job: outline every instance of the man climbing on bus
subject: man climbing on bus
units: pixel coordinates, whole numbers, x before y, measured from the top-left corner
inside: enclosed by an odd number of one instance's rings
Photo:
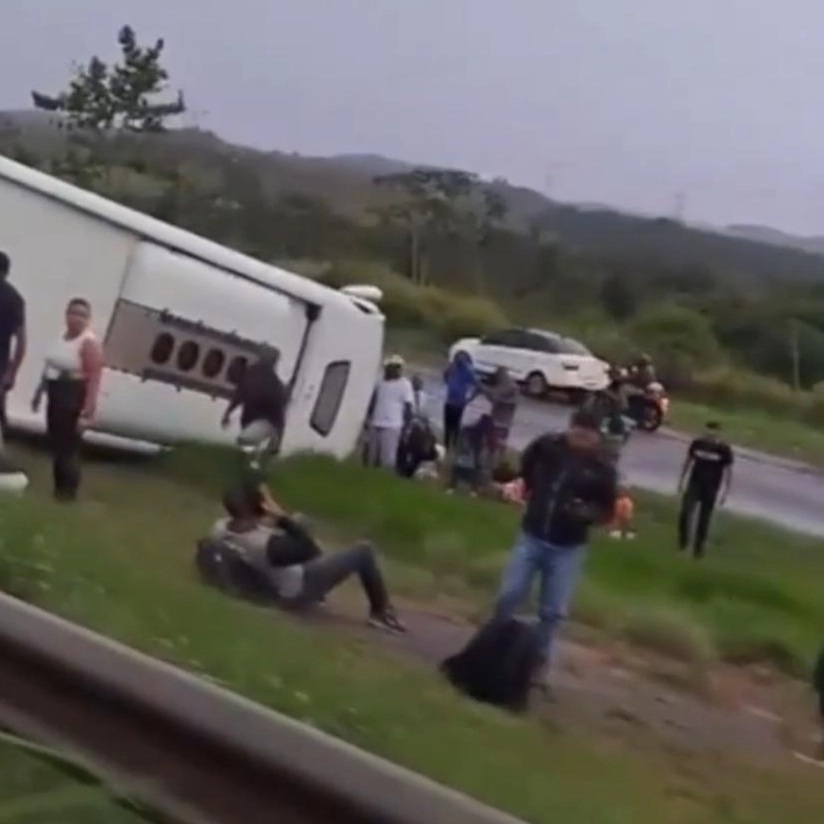
[[[288,393],[276,370],[279,354],[275,348],[265,344],[260,347],[257,361],[248,367],[236,386],[235,393],[223,417],[222,426],[228,428],[234,410],[241,406],[241,431],[237,440],[242,447],[253,448],[254,454],[251,464],[253,468],[262,469],[271,457],[278,452],[285,424],[285,415],[288,402]]]

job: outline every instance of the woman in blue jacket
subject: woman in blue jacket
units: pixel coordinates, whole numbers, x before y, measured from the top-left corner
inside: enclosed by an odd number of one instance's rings
[[[461,428],[464,411],[469,402],[473,399],[477,392],[477,378],[474,371],[472,360],[468,353],[464,351],[458,351],[444,373],[444,380],[446,387],[446,395],[443,412],[444,416],[444,445],[447,450],[451,449],[457,441],[458,434]]]

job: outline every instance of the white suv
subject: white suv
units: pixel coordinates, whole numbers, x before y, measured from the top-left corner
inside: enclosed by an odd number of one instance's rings
[[[583,393],[602,390],[608,385],[608,364],[597,358],[580,342],[551,332],[535,329],[517,329],[513,328],[492,333],[480,338],[462,338],[452,345],[449,352],[450,361],[458,351],[464,351],[471,355],[476,372],[483,376],[492,374],[498,367],[505,367],[514,379],[521,383],[527,395],[541,398],[551,390],[564,391],[575,398]]]

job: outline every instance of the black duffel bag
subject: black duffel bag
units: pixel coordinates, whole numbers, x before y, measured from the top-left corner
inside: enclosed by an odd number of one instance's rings
[[[540,652],[535,626],[513,618],[505,620],[494,619],[482,626],[460,652],[446,659],[441,665],[441,671],[457,689],[476,700],[498,706],[514,712],[521,712],[527,709],[530,688],[534,674],[540,663]]]

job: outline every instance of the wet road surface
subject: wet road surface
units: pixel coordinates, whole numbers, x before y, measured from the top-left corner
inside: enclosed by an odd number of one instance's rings
[[[738,513],[758,517],[788,528],[824,537],[824,472],[809,466],[746,449],[737,448],[732,490],[726,508]],[[630,484],[664,494],[674,494],[688,443],[687,436],[663,429],[656,434],[634,433],[625,447],[621,461],[621,470]],[[523,398],[519,406],[510,442],[513,447],[522,448],[529,440],[547,431],[564,429],[570,414],[570,407]],[[425,376],[430,409],[434,421],[440,424],[443,393],[443,388],[436,375],[420,372]],[[480,398],[471,405],[467,414],[468,419],[488,409],[488,403]]]

